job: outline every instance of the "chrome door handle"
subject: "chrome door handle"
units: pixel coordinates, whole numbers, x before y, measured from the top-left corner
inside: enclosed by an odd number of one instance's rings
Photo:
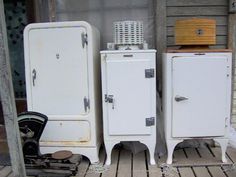
[[[35,86],[36,74],[36,70],[34,68],[32,71],[32,76],[33,86]]]
[[[175,101],[180,102],[181,101],[188,100],[188,98],[186,97],[180,96],[176,96],[175,99]]]

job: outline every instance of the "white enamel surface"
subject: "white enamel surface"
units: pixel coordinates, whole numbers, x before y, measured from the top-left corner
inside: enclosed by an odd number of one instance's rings
[[[29,35],[30,57],[31,71],[36,70],[35,86],[32,80],[33,75],[31,72],[31,79],[32,109],[35,111],[42,112],[48,115],[59,114],[57,115],[63,114],[72,115],[85,114],[83,102],[84,97],[88,98],[88,88],[87,65],[87,49],[82,47],[81,38],[81,34],[86,32],[84,28],[75,28],[72,27],[68,28],[58,28],[36,29],[30,31]]]
[[[133,50],[129,51],[101,51],[102,69],[102,83],[103,105],[103,123],[104,141],[107,154],[107,160],[106,164],[109,165],[111,161],[110,157],[113,146],[121,141],[139,141],[147,146],[151,155],[150,162],[151,164],[155,164],[154,153],[156,142],[156,78],[154,73],[154,78],[145,78],[145,69],[156,68],[155,59],[155,50]],[[155,118],[155,126],[146,127],[146,118],[153,117]],[[114,100],[114,104],[105,102],[105,94],[109,95],[113,95]]]
[[[27,95],[27,102],[28,110],[33,111],[38,111],[47,115],[49,119],[44,131],[40,140],[40,150],[42,154],[55,152],[59,150],[70,150],[74,153],[82,154],[88,157],[92,163],[98,162],[98,152],[101,142],[101,111],[100,88],[100,65],[99,54],[100,44],[99,33],[94,27],[83,21],[65,22],[43,23],[31,24],[26,27],[24,31],[25,67]],[[88,45],[82,46],[81,33],[86,33],[88,37]],[[90,108],[85,111],[84,106],[84,97],[90,98]],[[33,85],[33,69],[36,69],[36,74],[35,85]]]
[[[163,112],[165,124],[165,132],[168,154],[167,163],[172,164],[172,153],[176,145],[186,139],[198,138],[205,139],[213,139],[218,142],[219,142],[223,149],[222,152],[222,161],[225,161],[225,150],[227,145],[229,133],[230,121],[231,95],[231,85],[232,53],[165,53],[163,56]],[[189,99],[178,102],[175,99],[176,96],[182,96]]]
[[[44,134],[42,138],[44,140],[41,142],[45,141],[49,141],[54,142],[61,141],[68,142],[66,141],[82,142],[80,141],[88,142],[90,139],[90,126],[88,121],[50,121],[47,123],[47,127],[45,128],[45,132],[55,131],[58,133],[52,134],[53,133],[45,134]],[[71,131],[68,131],[68,127],[70,127]]]
[[[229,63],[226,56],[205,57],[196,56],[194,57],[174,57],[172,60],[172,72],[173,80],[172,82],[173,86],[172,99],[173,103],[172,126],[173,127],[172,134],[173,137],[188,137],[211,136],[223,136],[225,132],[225,119],[227,116],[226,108],[227,104],[227,80],[229,79],[228,72]],[[187,100],[179,101],[179,102],[174,99],[178,96],[187,97]]]
[[[114,95],[114,107],[111,103],[107,103],[108,109],[109,135],[115,135],[150,134],[151,132],[150,127],[145,127],[145,119],[153,116],[150,107],[152,97],[151,92],[147,92],[154,87],[153,82],[154,79],[145,79],[144,74],[145,69],[151,67],[151,62],[148,60],[137,60],[129,59],[121,60],[123,59],[114,60],[107,58],[106,66],[107,70],[107,94],[110,95],[110,94]],[[133,126],[126,126],[131,125]]]

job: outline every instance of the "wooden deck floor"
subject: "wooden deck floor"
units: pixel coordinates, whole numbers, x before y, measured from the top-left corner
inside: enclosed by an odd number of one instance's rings
[[[137,154],[133,154],[129,151],[125,149],[121,148],[114,149],[112,155],[112,162],[111,166],[107,167],[103,165],[105,161],[105,154],[104,149],[101,149],[100,155],[101,163],[97,165],[90,165],[88,160],[84,158],[79,167],[79,171],[76,177],[166,177],[222,177],[236,177],[236,168],[233,163],[236,163],[236,150],[228,147],[227,154],[228,160],[231,165],[220,165],[220,148],[216,147],[217,148],[187,148],[175,150],[174,155],[174,165],[172,166],[166,167],[164,163],[162,163],[166,157],[158,158],[158,165],[154,166],[150,166],[148,162],[148,153],[145,151]],[[13,177],[10,166],[0,166],[0,177]],[[163,166],[160,168],[159,166]]]

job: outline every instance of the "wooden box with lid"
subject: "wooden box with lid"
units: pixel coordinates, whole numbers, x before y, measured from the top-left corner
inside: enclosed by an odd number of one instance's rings
[[[216,43],[216,21],[211,19],[203,19],[197,18],[193,18],[191,19],[181,20],[177,20],[175,26],[175,44],[178,45],[215,45]]]

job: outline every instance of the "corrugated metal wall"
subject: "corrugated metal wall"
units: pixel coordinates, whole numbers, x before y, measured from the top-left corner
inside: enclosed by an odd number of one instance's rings
[[[76,20],[80,21],[81,20],[86,21],[98,28],[101,34],[101,49],[106,49],[107,42],[113,42],[113,36],[112,38],[113,28],[113,21],[130,20],[139,20],[143,21],[144,25],[144,37],[152,49],[154,46],[154,18],[155,20],[154,13],[154,0],[85,0],[87,1],[81,0],[56,0],[56,6],[55,10],[56,16],[56,21],[67,21]]]

